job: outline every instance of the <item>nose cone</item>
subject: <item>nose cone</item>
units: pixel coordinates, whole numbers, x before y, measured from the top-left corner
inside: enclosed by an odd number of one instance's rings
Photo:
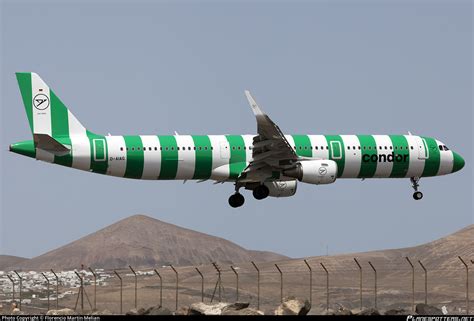
[[[453,153],[453,158],[454,156],[453,163],[453,172],[456,172],[460,170],[464,167],[465,163],[464,159],[458,154],[454,152]]]

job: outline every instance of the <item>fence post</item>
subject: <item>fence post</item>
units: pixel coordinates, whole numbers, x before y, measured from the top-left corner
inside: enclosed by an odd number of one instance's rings
[[[179,282],[179,278],[178,271],[173,267],[174,266],[170,264],[171,269],[175,272],[176,278],[176,292],[175,297],[176,295],[176,301],[175,310],[178,310],[178,294]]]
[[[260,271],[256,264],[255,265],[254,261],[251,261],[251,263],[257,271],[257,310],[260,310]]]
[[[428,295],[427,286],[428,281],[427,276],[427,270],[420,260],[418,260],[418,262],[424,271],[425,277],[425,304],[427,304],[427,299]]]
[[[156,273],[160,280],[160,309],[162,306],[162,278],[159,272],[155,269],[154,270],[155,274]]]
[[[213,295],[211,299],[211,303],[213,300],[216,288],[218,287],[218,292],[219,302],[221,302],[221,271],[217,264],[215,262],[211,262],[211,263],[216,270],[218,274],[218,279],[216,283],[216,287],[215,287]]]
[[[201,278],[201,302],[204,302],[204,277],[200,270],[196,267],[195,268],[196,272],[197,271]]]
[[[41,273],[46,280],[47,284],[47,309],[49,312],[50,308],[50,282],[46,275],[43,272]]]
[[[236,276],[236,302],[238,302],[239,298],[239,277],[238,273],[234,267],[232,266],[230,266],[230,267]]]
[[[282,304],[283,302],[283,274],[281,270],[277,264],[276,263],[274,264],[280,274],[280,300]]]
[[[7,276],[11,282],[12,284],[12,304],[15,300],[15,283],[12,277],[8,274],[7,275]]]
[[[310,265],[309,264],[305,258],[304,262],[308,268],[310,272],[310,278],[309,287],[309,291],[310,303],[312,307],[312,269]]]
[[[466,269],[466,315],[469,315],[469,268],[465,261],[460,257],[462,256],[458,256],[459,260],[462,262]]]
[[[411,267],[412,271],[412,280],[411,285],[412,283],[412,308],[414,312],[415,310],[415,273],[414,266],[408,257],[405,257],[405,258]]]
[[[370,265],[374,272],[375,276],[375,282],[374,293],[375,305],[375,309],[377,309],[377,271],[371,262],[369,260],[368,264]]]
[[[22,310],[22,278],[19,273],[15,270],[14,271],[14,272],[18,277],[20,281],[19,282],[19,309]]]
[[[96,311],[96,290],[97,280],[97,276],[96,274],[90,266],[89,269],[92,274],[93,274],[94,278],[94,311]]]
[[[362,276],[363,278],[362,270],[362,266],[361,266],[356,258],[353,259],[358,267],[359,271],[359,281],[360,303],[360,308],[362,312],[363,304],[362,287]]]
[[[81,311],[84,315],[84,310],[83,291],[83,279],[80,274],[76,271],[75,272],[75,273],[78,277],[80,280],[80,289],[78,293],[78,296],[76,301],[76,305],[74,310],[76,310],[77,306],[77,300],[79,299],[79,295],[81,299]]]
[[[135,302],[134,300],[135,308],[136,310],[137,308],[137,275],[133,268],[129,265],[129,269],[131,270],[134,275],[135,283],[135,289],[134,296]]]
[[[123,306],[123,284],[121,276],[120,276],[116,270],[114,270],[114,272],[119,279],[120,281],[120,314],[124,313],[123,312],[122,308]]]
[[[329,273],[328,271],[322,262],[320,262],[320,264],[326,273],[326,305],[326,309],[328,312],[329,308]]]
[[[59,290],[58,292],[59,284],[59,278],[55,272],[54,272],[52,268],[51,271],[55,277],[56,281],[56,310],[58,310],[59,306]]]

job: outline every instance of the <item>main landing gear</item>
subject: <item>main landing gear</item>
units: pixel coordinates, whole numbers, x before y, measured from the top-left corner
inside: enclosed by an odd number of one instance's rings
[[[253,189],[253,194],[254,198],[258,200],[262,200],[269,196],[269,190],[267,186],[263,185],[260,185]]]
[[[234,208],[235,208],[239,207],[243,205],[245,201],[244,197],[240,192],[239,194],[239,189],[244,186],[236,183],[235,188],[235,192],[234,194],[230,196],[228,201],[230,206]],[[262,184],[253,188],[253,194],[254,198],[258,200],[262,200],[268,197],[270,192],[268,187]],[[246,186],[247,189],[250,189],[251,187]]]
[[[241,206],[244,204],[245,200],[244,196],[237,191],[236,193],[230,196],[228,201],[230,206],[234,208],[236,208]]]
[[[415,191],[413,195],[413,197],[415,200],[419,200],[423,198],[423,193],[419,191],[418,190],[419,185],[418,183],[420,179],[419,177],[411,177],[410,180],[412,184],[412,186]]]

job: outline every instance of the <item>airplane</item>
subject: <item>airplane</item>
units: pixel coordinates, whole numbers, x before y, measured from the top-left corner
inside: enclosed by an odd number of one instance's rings
[[[433,138],[409,134],[405,135],[285,135],[275,123],[261,109],[247,90],[245,94],[256,118],[257,135],[155,135],[116,136],[96,134],[85,128],[41,78],[35,73],[26,72],[16,74],[33,139],[11,144],[8,149],[12,152],[47,162],[101,174],[134,179],[155,180],[196,180],[200,182],[210,180],[216,183],[233,182],[236,192],[229,197],[229,205],[234,208],[242,206],[245,200],[239,189],[251,190],[255,199],[262,200],[268,197],[287,197],[295,195],[298,182],[318,185],[331,184],[338,179],[409,178],[414,191],[413,198],[419,201],[424,195],[418,190],[420,178],[444,175],[456,172],[462,169],[465,163],[463,158],[440,141]]]

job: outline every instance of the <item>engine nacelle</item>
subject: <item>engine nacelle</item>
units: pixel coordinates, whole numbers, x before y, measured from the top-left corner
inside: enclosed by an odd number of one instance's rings
[[[297,182],[296,180],[284,181],[278,180],[280,181],[265,182],[264,185],[268,187],[269,191],[269,196],[276,197],[288,197],[292,196],[296,193],[297,187]]]
[[[337,174],[337,170],[338,170],[336,162],[329,160],[309,160],[297,163],[296,167],[285,171],[282,173],[286,176],[298,179],[299,181],[312,184],[330,184],[336,181]]]

